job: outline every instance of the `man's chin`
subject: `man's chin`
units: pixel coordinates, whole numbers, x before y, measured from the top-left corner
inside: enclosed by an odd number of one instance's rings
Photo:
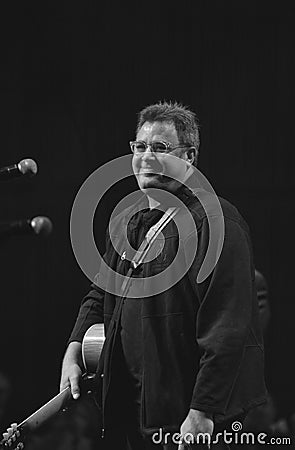
[[[165,184],[164,180],[162,180],[162,176],[161,176],[157,174],[148,174],[147,176],[141,177],[140,177],[138,181],[141,189],[157,188],[162,189],[164,184]]]
[[[149,190],[158,189],[173,192],[176,190],[176,186],[177,182],[167,177],[151,176],[149,177],[144,177],[144,179],[139,180],[139,185],[141,190],[145,192],[148,195],[153,193],[148,191],[151,191]]]

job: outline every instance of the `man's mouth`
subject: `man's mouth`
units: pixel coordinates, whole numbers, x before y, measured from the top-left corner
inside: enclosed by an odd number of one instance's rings
[[[142,178],[148,180],[148,179],[156,181],[155,180],[161,181],[163,177],[163,175],[159,173],[151,172],[145,172],[140,174]]]
[[[142,167],[139,169],[139,173],[152,173],[157,174],[162,173],[161,168],[162,167],[156,167],[148,166],[144,166],[146,167]]]
[[[148,169],[142,169],[140,170],[140,174],[149,175],[149,174],[152,175],[160,175],[160,172],[159,172],[154,169],[150,168]]]

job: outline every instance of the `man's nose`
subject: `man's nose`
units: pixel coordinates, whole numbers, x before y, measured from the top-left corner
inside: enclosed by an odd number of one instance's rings
[[[148,145],[147,146],[144,153],[142,155],[142,159],[146,159],[155,158],[155,156],[151,149],[151,147],[152,146]]]

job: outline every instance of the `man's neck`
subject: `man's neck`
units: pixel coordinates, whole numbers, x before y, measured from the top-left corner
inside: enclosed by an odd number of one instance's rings
[[[157,206],[161,204],[161,199],[159,196],[159,200],[156,200],[156,198],[152,197],[151,196],[147,194],[148,201],[149,205],[149,208],[152,209],[156,208]],[[190,165],[189,165],[183,180],[184,183],[193,173],[193,167]],[[181,183],[179,181],[175,187],[174,185],[175,192],[170,192],[173,196],[173,194],[177,196],[176,192],[180,190],[178,189],[185,186]],[[164,199],[166,198],[164,197],[163,197]]]

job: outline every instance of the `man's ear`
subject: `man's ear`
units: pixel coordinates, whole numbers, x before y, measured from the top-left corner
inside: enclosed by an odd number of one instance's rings
[[[187,161],[193,164],[196,159],[197,159],[198,153],[198,152],[195,147],[191,146],[186,152],[187,157]]]

